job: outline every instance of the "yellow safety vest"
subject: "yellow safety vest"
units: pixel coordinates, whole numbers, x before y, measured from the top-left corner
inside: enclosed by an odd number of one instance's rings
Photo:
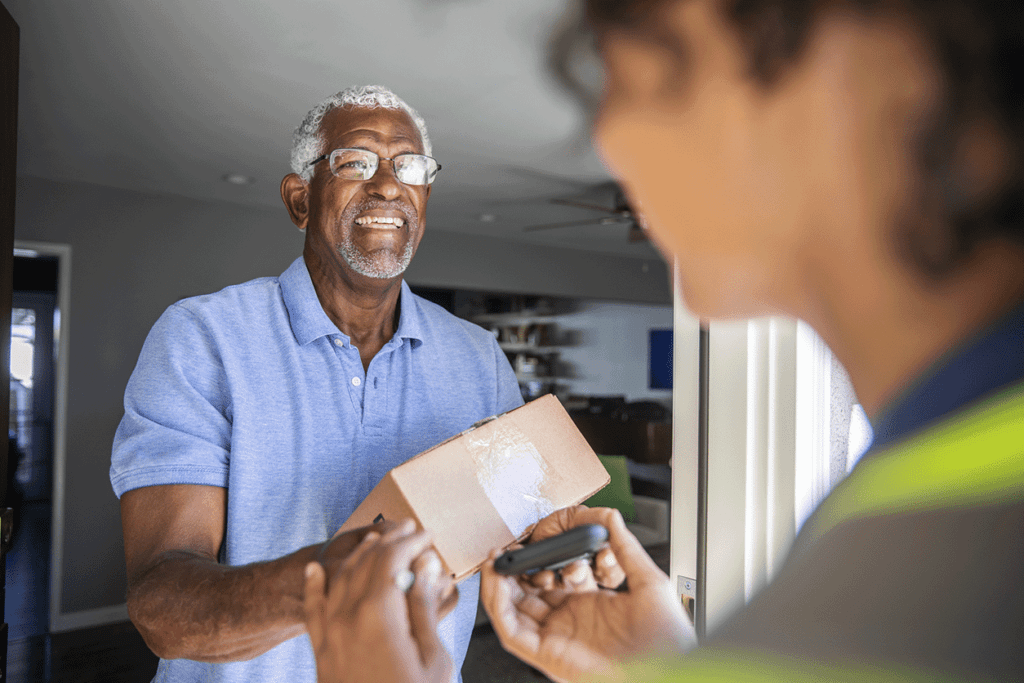
[[[894,445],[857,466],[852,474],[837,487],[815,514],[808,532],[815,540],[846,520],[884,515],[1005,503],[1024,498],[1024,384],[1018,384],[961,415],[951,418],[912,438]]]
[[[871,456],[856,467],[853,473],[832,492],[802,531],[812,543],[845,522],[871,517],[1024,501],[1024,383],[1019,383],[975,407]],[[776,681],[794,683],[817,681],[861,683],[865,681],[893,682],[963,680],[885,663],[847,662],[820,662],[759,651],[705,647],[682,659],[642,661],[628,668],[627,680],[648,683],[677,683],[681,681]]]

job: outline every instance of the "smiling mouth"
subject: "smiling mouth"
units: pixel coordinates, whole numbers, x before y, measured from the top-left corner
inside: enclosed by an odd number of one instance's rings
[[[387,229],[397,229],[402,228],[405,224],[405,219],[398,217],[390,217],[362,216],[355,219],[355,224],[365,227],[371,227]]]

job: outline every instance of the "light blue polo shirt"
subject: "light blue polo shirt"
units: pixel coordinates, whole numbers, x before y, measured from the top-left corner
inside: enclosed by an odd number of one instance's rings
[[[514,373],[492,335],[413,294],[403,281],[398,329],[364,371],[358,351],[322,310],[301,256],[278,278],[262,278],[173,304],[154,324],[125,392],[125,414],[115,435],[110,475],[115,494],[150,485],[195,484],[228,488],[226,535],[219,561],[233,566],[275,558],[329,538],[390,469],[480,420],[523,404]],[[184,660],[162,660],[155,681],[267,682],[317,680],[307,635],[288,641],[250,662],[207,664]],[[441,623],[441,636],[461,669],[477,609],[478,576],[461,582],[459,607]]]

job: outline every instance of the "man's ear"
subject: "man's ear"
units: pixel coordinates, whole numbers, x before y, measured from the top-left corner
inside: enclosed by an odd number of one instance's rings
[[[294,224],[302,231],[306,228],[309,216],[309,184],[298,175],[294,173],[290,173],[283,178],[281,185],[281,197]]]

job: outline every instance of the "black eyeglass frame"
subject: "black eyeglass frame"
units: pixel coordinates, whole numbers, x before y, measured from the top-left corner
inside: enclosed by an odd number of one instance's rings
[[[424,184],[407,183],[401,180],[396,173],[396,178],[404,184],[416,187],[422,187],[431,185],[437,174],[443,166],[432,157],[422,154],[410,153],[400,154],[392,158],[382,157],[369,150],[354,148],[338,148],[322,155],[311,161],[306,164],[306,169],[324,160],[327,160],[337,152],[344,151],[357,151],[372,155],[377,157],[377,163],[373,173],[368,177],[358,182],[364,182],[373,178],[380,166],[380,161],[384,160],[391,161],[394,169],[395,159],[406,156],[413,156],[422,157],[433,161],[436,166],[431,180]],[[332,168],[331,173],[337,177],[341,177],[336,174]]]

